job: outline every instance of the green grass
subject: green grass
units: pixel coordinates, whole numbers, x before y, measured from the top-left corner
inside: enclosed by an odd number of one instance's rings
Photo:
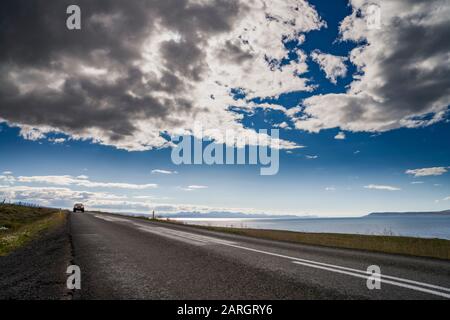
[[[66,218],[66,213],[57,209],[43,208],[37,208],[7,204],[5,205],[0,205],[0,256],[6,255],[18,248],[24,245],[36,237],[42,232],[59,224],[64,222]]]
[[[450,241],[439,239],[428,239],[408,237],[377,235],[362,235],[344,234],[322,233],[309,233],[275,230],[268,230],[204,226],[193,226],[195,227],[215,231],[264,239],[330,247],[362,250],[369,251],[405,255],[427,257],[450,260]],[[161,222],[180,224],[178,222],[157,220]]]

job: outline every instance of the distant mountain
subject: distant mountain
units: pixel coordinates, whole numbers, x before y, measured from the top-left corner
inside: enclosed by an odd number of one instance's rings
[[[445,211],[423,212],[379,212],[371,213],[365,217],[387,217],[398,216],[402,217],[409,216],[431,216],[429,215],[436,216],[450,216],[450,210],[443,210]]]
[[[195,212],[181,212],[170,214],[157,215],[160,217],[167,218],[223,218],[221,219],[228,218],[268,218],[287,219],[310,218],[315,218],[315,216],[305,215],[307,216],[287,215],[282,215],[260,214],[249,214],[238,212],[227,212],[217,211],[205,213]]]

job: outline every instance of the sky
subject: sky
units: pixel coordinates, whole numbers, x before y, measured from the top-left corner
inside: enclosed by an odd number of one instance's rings
[[[443,0],[416,1],[396,0],[389,1],[245,0],[102,1],[81,1],[5,0],[0,15],[0,198],[68,208],[81,201],[90,209],[117,212],[156,213],[227,211],[249,213],[287,214],[327,216],[357,216],[380,211],[436,211],[450,209],[450,20],[450,6]],[[196,127],[201,124],[203,133],[219,147],[238,148],[236,144],[224,140],[222,133],[228,131],[260,147],[270,143],[279,154],[279,171],[273,175],[260,175],[260,165],[175,165],[171,156],[178,134],[201,139]],[[81,30],[68,30],[66,7],[77,4],[81,11]],[[279,129],[279,139],[263,133],[260,129]]]

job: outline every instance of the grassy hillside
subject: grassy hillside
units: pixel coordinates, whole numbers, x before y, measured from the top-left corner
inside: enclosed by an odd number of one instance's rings
[[[45,230],[65,221],[66,213],[56,209],[31,207],[18,205],[2,204],[0,207],[0,256],[7,254],[31,240]]]

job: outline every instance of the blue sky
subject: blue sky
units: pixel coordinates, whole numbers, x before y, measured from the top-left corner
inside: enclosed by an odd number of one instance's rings
[[[289,65],[298,58],[297,52],[304,54],[307,71],[300,75],[312,89],[285,92],[278,96],[256,98],[246,93],[234,96],[237,107],[228,106],[227,112],[243,116],[238,122],[246,129],[253,130],[276,127],[285,121],[288,127],[280,130],[280,138],[303,148],[286,149],[280,150],[280,168],[278,174],[271,176],[260,176],[258,166],[244,165],[174,165],[171,160],[169,147],[138,151],[124,148],[110,141],[97,143],[95,134],[81,137],[69,130],[48,131],[34,138],[20,132],[24,127],[23,121],[15,121],[0,113],[5,122],[0,125],[0,190],[4,197],[19,201],[34,201],[56,206],[69,207],[73,202],[82,201],[92,208],[133,212],[150,212],[153,208],[159,212],[228,210],[255,213],[288,214],[309,214],[323,216],[356,216],[376,211],[436,211],[450,208],[450,126],[447,105],[441,106],[440,120],[411,125],[393,125],[388,120],[378,127],[365,128],[363,120],[348,121],[336,126],[324,115],[319,129],[311,129],[301,116],[307,113],[305,99],[322,95],[349,94],[349,86],[369,69],[358,68],[349,57],[354,49],[365,45],[370,39],[359,41],[340,41],[340,23],[355,10],[347,1],[308,1],[327,26],[303,33],[305,40],[294,39],[284,43],[287,55],[278,66]],[[338,76],[334,84],[321,66],[310,57],[316,51],[338,57],[345,57],[346,76]],[[274,108],[257,107],[265,103],[284,107],[284,112]],[[291,117],[289,111],[299,107],[300,116]],[[256,107],[249,109],[241,106],[254,101]],[[420,114],[420,120],[428,120],[425,109]],[[402,118],[392,120],[400,123],[407,118],[402,114]],[[330,104],[329,114],[337,113]],[[341,131],[344,139],[336,138]],[[410,170],[422,169],[422,174]],[[126,186],[113,185],[126,182]],[[437,117],[435,111],[429,118]],[[37,191],[44,188],[43,195]]]
[[[70,141],[62,144],[47,142],[27,141],[18,136],[18,130],[3,126],[0,138],[0,146],[4,152],[0,161],[1,168],[5,171],[12,171],[16,176],[55,175],[87,175],[94,181],[127,182],[139,184],[156,183],[160,186],[156,189],[135,191],[115,190],[115,194],[154,196],[157,202],[175,204],[184,203],[202,206],[251,209],[255,212],[307,214],[330,216],[360,215],[370,211],[448,210],[448,201],[439,201],[450,195],[450,186],[448,176],[413,177],[404,173],[409,169],[447,165],[450,154],[450,139],[442,139],[450,134],[450,123],[442,123],[421,129],[401,129],[375,136],[368,134],[348,134],[347,140],[334,140],[335,130],[314,134],[302,133],[300,141],[309,147],[296,151],[292,154],[281,153],[279,174],[272,176],[260,176],[256,166],[202,166],[186,165],[176,166],[171,163],[169,150],[138,152],[129,152],[85,142]],[[401,191],[370,190],[363,187],[371,184],[397,186]],[[190,185],[203,185],[209,188],[201,190],[187,191],[179,189]],[[151,173],[155,168],[179,172],[172,175]],[[88,190],[112,192],[107,189],[95,188]],[[318,159],[307,159],[305,155],[317,155]]]

